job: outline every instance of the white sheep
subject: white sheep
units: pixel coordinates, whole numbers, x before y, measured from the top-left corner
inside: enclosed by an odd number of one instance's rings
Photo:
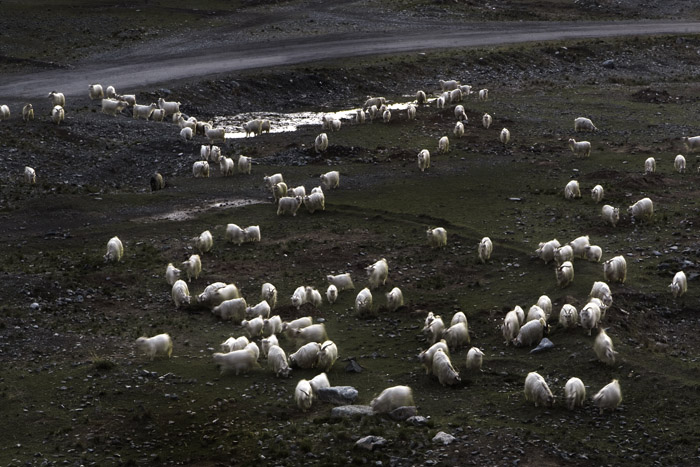
[[[426,375],[432,374],[433,355],[440,349],[449,355],[448,345],[444,339],[432,344],[430,348],[421,352],[418,356],[419,361],[422,363],[426,371]]]
[[[194,133],[192,129],[188,127],[186,127],[181,129],[179,134],[180,138],[184,141],[188,141],[193,139],[193,137]]]
[[[267,357],[269,356],[269,351],[272,346],[279,346],[279,341],[276,335],[273,334],[266,337],[261,340],[261,344],[263,355]],[[285,358],[286,360],[286,355]]]
[[[132,114],[134,119],[138,119],[142,117],[146,120],[150,118],[153,112],[157,108],[157,104],[152,103],[149,105],[134,105]]]
[[[335,285],[331,284],[327,288],[326,292],[326,296],[329,303],[330,304],[334,304],[336,301],[338,297],[338,289]]]
[[[445,99],[443,96],[439,96],[436,100],[436,107],[439,109],[444,109],[445,105]]]
[[[443,321],[440,316],[435,316],[433,320],[423,328],[423,332],[426,333],[428,341],[432,344],[436,343],[440,339],[442,338],[445,330],[445,326]]]
[[[289,355],[289,362],[290,366],[305,369],[313,368],[316,364],[318,358],[318,354],[321,348],[321,344],[317,342],[309,342],[298,348],[297,351]]]
[[[511,135],[509,130],[507,128],[503,128],[499,136],[499,139],[501,143],[505,145],[509,143]]]
[[[593,329],[598,327],[601,317],[601,310],[597,303],[592,302],[588,302],[582,309],[579,315],[581,326],[584,330],[588,330],[588,335],[590,336]]]
[[[271,129],[271,121],[267,119],[263,120],[262,119],[261,128],[261,133],[265,133],[265,132],[269,134]]]
[[[522,326],[522,323],[523,325],[525,319],[525,315],[524,311],[520,306],[516,305],[512,311],[515,313],[518,319],[519,324]]]
[[[240,245],[245,241],[245,234],[243,229],[242,229],[236,224],[231,223],[227,225],[225,233],[225,240],[235,244]]]
[[[490,260],[491,255],[493,251],[493,244],[489,237],[483,237],[479,244],[478,249],[479,260],[484,264]]]
[[[453,135],[454,133],[455,137],[460,138],[464,135],[465,131],[464,124],[460,121],[457,121],[453,130]]]
[[[219,141],[220,142],[225,142],[225,128],[213,128],[211,129],[205,128],[204,133],[207,139],[211,142]]]
[[[536,372],[529,372],[526,378],[524,389],[525,397],[526,401],[534,401],[535,407],[539,407],[541,405],[547,407],[551,407],[554,402],[554,397],[546,382],[543,377]]]
[[[588,298],[598,298],[606,309],[610,307],[613,303],[613,299],[611,291],[609,287],[605,282],[599,281],[595,281],[592,287]]]
[[[241,323],[242,328],[244,329],[251,338],[257,337],[261,335],[264,321],[262,316],[257,316],[250,320],[242,320]]]
[[[136,105],[136,98],[135,94],[129,94],[127,95],[120,95],[116,96],[117,99],[123,101],[132,106]]]
[[[373,105],[368,108],[368,112],[370,117],[370,121],[373,121],[377,116],[379,112],[378,107],[375,105]]]
[[[309,381],[309,385],[310,384],[315,395],[320,389],[330,388],[330,383],[327,376],[325,372],[324,372],[317,375]]]
[[[320,176],[320,181],[322,186],[324,190],[330,190],[328,189],[338,188],[339,184],[339,171],[330,171]]]
[[[577,180],[571,180],[566,184],[564,191],[564,197],[568,200],[577,198],[581,198],[581,195],[579,183]]]
[[[392,115],[390,109],[387,108],[387,109],[383,111],[382,118],[383,122],[385,123],[389,123]]]
[[[254,119],[243,124],[242,127],[246,134],[246,137],[249,137],[251,133],[256,136],[262,134],[262,120]]]
[[[136,340],[135,344],[138,351],[143,353],[152,360],[158,355],[166,355],[169,359],[172,354],[173,346],[172,339],[166,332],[149,338],[147,337],[140,337]]]
[[[274,309],[276,305],[277,301],[277,289],[273,284],[269,283],[264,283],[261,288],[261,300],[267,301],[271,308]]]
[[[652,199],[646,197],[636,202],[628,208],[628,212],[632,217],[637,218],[643,219],[649,221],[652,217],[654,212]]]
[[[289,322],[283,322],[282,332],[288,337],[293,337],[296,330],[297,329],[309,326],[313,323],[311,316],[300,317]]]
[[[102,99],[101,104],[101,111],[106,114],[116,116],[117,113],[121,113],[127,106],[128,103],[114,99]]]
[[[242,373],[246,373],[261,365],[257,362],[257,357],[253,351],[247,347],[243,349],[225,353],[214,353],[213,356],[214,363],[220,368],[220,374],[222,375],[228,372],[234,372],[236,376]]]
[[[59,105],[55,105],[57,106],[54,106],[51,113],[51,117],[53,122],[58,125],[65,119],[65,112],[63,107]]]
[[[352,278],[350,273],[342,273],[344,274],[332,275],[327,275],[326,278],[329,284],[331,284],[337,287],[338,291],[350,290],[355,288]]]
[[[250,351],[255,355],[255,359],[258,360],[260,355],[260,350],[258,346],[255,342],[248,342],[250,343],[246,345],[245,349]]]
[[[388,413],[400,407],[407,406],[414,406],[414,402],[411,387],[399,385],[387,388],[382,391],[379,396],[376,397],[369,403],[374,413]]]
[[[293,333],[294,337],[302,344],[313,342],[321,343],[327,340],[328,338],[324,323],[320,323],[314,324],[305,327],[297,328]]]
[[[265,318],[269,318],[271,310],[269,305],[267,301],[263,300],[254,306],[248,306],[246,309],[246,317],[251,318],[259,316]],[[280,324],[281,327],[281,321]]]
[[[462,93],[463,96],[467,96],[471,95],[472,90],[472,86],[470,85],[460,85],[459,88]]]
[[[303,196],[303,203],[306,209],[312,214],[318,210],[325,210],[325,197],[323,193],[312,193],[307,196]]]
[[[114,87],[110,85],[109,87],[108,85],[104,91],[104,93],[106,98],[115,98],[117,94],[115,89]]]
[[[238,167],[238,171],[241,173],[251,174],[252,162],[252,158],[246,156],[240,155],[239,154],[238,163],[237,161]]]
[[[461,89],[457,88],[450,91],[449,92],[449,98],[450,102],[461,102],[463,99],[463,95]],[[465,117],[466,119],[466,115],[465,113]]]
[[[573,248],[568,244],[556,249],[554,253],[554,258],[555,262],[559,265],[566,261],[573,261],[575,257]]]
[[[554,260],[556,251],[561,245],[557,239],[555,239],[545,242],[539,242],[538,248],[535,252],[537,256],[541,258],[546,264],[551,261]]]
[[[589,245],[585,247],[584,258],[589,261],[594,262],[599,262],[602,256],[602,247],[595,245]]]
[[[387,309],[390,311],[394,311],[401,307],[404,303],[403,294],[400,288],[394,287],[391,291],[386,294]]]
[[[211,232],[207,230],[203,232],[198,236],[194,238],[194,245],[197,250],[202,254],[208,252],[212,249],[213,245],[213,238]]]
[[[645,160],[644,166],[645,168],[645,175],[647,175],[655,172],[656,170],[656,162],[654,158],[650,157]]]
[[[222,155],[220,147],[215,145],[212,145],[211,147],[209,159],[213,162],[219,162],[222,157]]]
[[[122,259],[124,251],[123,245],[120,239],[116,235],[108,241],[107,247],[107,251],[104,257],[105,262],[110,261],[118,262]]]
[[[214,307],[227,300],[241,298],[239,288],[234,283],[227,284],[223,282],[215,282],[208,285],[202,293],[197,297],[198,303],[211,307]]]
[[[591,198],[595,201],[593,202],[598,203],[603,200],[604,194],[604,190],[602,186],[598,184],[591,189]]]
[[[371,292],[369,288],[365,288],[360,291],[356,297],[355,304],[355,309],[358,314],[370,313],[372,308],[372,296]]]
[[[23,175],[24,175],[25,184],[26,183],[31,185],[36,184],[36,174],[35,170],[31,167],[27,166],[25,166]]]
[[[421,172],[425,172],[425,169],[430,168],[430,154],[428,150],[424,149],[419,152],[417,156],[418,160],[418,165]]]
[[[428,103],[428,101],[427,96],[425,92],[419,89],[416,93],[416,103],[419,105],[424,105]]]
[[[569,147],[576,157],[589,157],[591,152],[591,143],[588,141],[581,141],[577,142],[573,137],[568,140]]]
[[[320,133],[315,139],[314,144],[314,148],[317,154],[318,153],[325,152],[328,148],[329,143],[328,142],[328,138],[326,133]]]
[[[0,105],[0,121],[7,120],[9,120],[11,115],[10,109],[8,105],[2,104],[4,105]]]
[[[417,110],[415,106],[413,104],[409,104],[407,107],[407,118],[410,122],[410,120],[414,120],[416,117]]]
[[[449,91],[453,90],[458,89],[460,85],[459,81],[455,80],[439,80],[439,83],[442,91]]]
[[[466,315],[461,311],[457,311],[453,316],[450,323],[450,327],[456,324],[461,322],[462,323],[468,324],[468,321]]]
[[[385,258],[382,258],[373,264],[365,268],[369,277],[370,289],[376,289],[381,285],[385,285],[388,275],[388,263]]]
[[[485,89],[481,89],[478,94],[478,98],[480,101],[484,101],[488,100],[488,89],[484,88]]]
[[[165,188],[165,182],[163,177],[160,173],[156,172],[151,175],[149,182],[150,182],[151,191],[156,191],[161,190]]]
[[[618,380],[614,379],[613,381],[605,386],[593,396],[592,401],[594,405],[600,409],[600,414],[602,415],[605,409],[609,409],[613,410],[619,406],[622,401],[621,389]]]
[[[468,118],[465,111],[464,106],[460,105],[456,105],[454,110],[455,116],[455,117],[459,123],[463,120],[468,122]]]
[[[365,103],[362,109],[366,109],[371,107],[372,106],[376,106],[378,107],[386,104],[386,99],[383,97],[375,97],[371,98],[368,98]]]
[[[65,94],[61,93],[55,91],[51,91],[48,96],[51,102],[51,105],[65,107]]]
[[[576,132],[581,131],[597,131],[598,129],[592,122],[589,118],[581,117],[577,117],[574,122],[574,129]]]
[[[440,154],[449,152],[450,150],[449,138],[446,136],[442,136],[438,141],[438,153]]]
[[[355,119],[356,123],[361,124],[365,123],[366,121],[366,114],[364,110],[362,109],[357,109],[355,115]]]
[[[197,279],[202,270],[201,259],[199,255],[193,254],[188,259],[188,260],[181,263],[181,266],[185,271],[187,275],[187,281],[191,283],[191,278],[193,277]]]
[[[306,286],[305,288],[306,298],[306,302],[312,304],[317,308],[322,305],[322,297],[319,291],[315,287]]]
[[[28,103],[23,107],[22,112],[22,118],[24,122],[26,122],[30,120],[34,120],[34,111],[32,103]]]
[[[302,202],[302,198],[297,196],[298,197],[283,197],[279,199],[277,213],[278,216],[284,214],[290,214],[295,217],[297,212]]]
[[[246,227],[243,231],[244,240],[246,243],[259,242],[261,241],[261,233],[259,225],[251,226]]]
[[[185,281],[178,279],[173,285],[171,291],[171,296],[176,308],[180,308],[184,304],[189,305],[191,302],[191,298],[188,287]]]
[[[447,342],[449,349],[454,350],[463,347],[470,343],[470,338],[467,323],[462,322],[458,322],[442,332],[442,337]]]
[[[675,157],[674,162],[674,167],[677,171],[679,173],[684,173],[686,170],[686,160],[684,156],[680,154]]]
[[[273,345],[268,349],[267,355],[268,365],[274,373],[276,377],[290,377],[291,369],[289,366],[287,357],[283,349],[277,345]]]
[[[165,117],[165,111],[161,109],[154,109],[152,113],[151,114],[151,120],[160,122],[164,121]]]
[[[485,129],[488,129],[492,123],[492,116],[487,113],[485,113],[482,117],[482,124]]]
[[[566,382],[564,391],[566,404],[569,410],[573,410],[577,406],[582,406],[585,399],[586,391],[583,382],[578,377],[572,377]]]
[[[305,412],[310,409],[313,403],[314,399],[314,395],[313,390],[309,382],[305,379],[301,379],[297,384],[295,388],[294,399],[296,404],[298,408]]]
[[[583,236],[579,236],[568,244],[572,247],[572,249],[575,257],[581,258],[585,258],[586,254],[585,248],[590,245],[590,237],[587,235]]]
[[[476,347],[471,347],[467,354],[466,361],[466,366],[469,371],[481,371],[482,368],[484,352],[480,349]]]
[[[306,190],[304,186],[300,185],[296,187],[288,187],[288,191],[287,192],[288,196],[302,196],[302,197],[306,196]]]
[[[671,284],[668,286],[674,298],[679,297],[683,295],[687,292],[687,279],[686,274],[682,271],[678,271],[674,276]]]
[[[179,106],[181,105],[180,102],[172,101],[166,101],[162,98],[158,98],[158,107],[164,111],[166,116],[169,115],[173,115],[180,112]]]
[[[513,342],[518,335],[520,330],[520,324],[518,316],[514,309],[507,313],[501,326],[501,330],[504,338],[506,342],[506,346]]]
[[[449,355],[444,352],[441,348],[438,348],[433,356],[432,363],[432,373],[437,376],[440,383],[443,386],[456,384],[461,381],[459,374],[454,368],[450,359]]]
[[[547,316],[545,312],[539,305],[534,305],[529,308],[525,321],[527,322],[533,321],[539,321],[540,318],[547,320]]]
[[[294,307],[298,310],[301,306],[307,302],[307,296],[305,286],[301,286],[296,289],[291,298],[291,302]]]
[[[625,258],[621,254],[608,260],[603,263],[604,273],[604,277],[606,281],[611,282],[617,282],[624,283],[626,279],[626,271],[627,267]]]
[[[241,350],[246,348],[250,342],[247,337],[243,336],[237,337],[239,338],[230,337],[222,343],[220,345],[220,349],[222,353],[226,353],[237,350]]]
[[[556,268],[556,273],[557,285],[563,288],[569,285],[573,281],[574,277],[574,270],[573,265],[570,261],[566,261]]]
[[[274,203],[278,203],[279,199],[283,197],[287,196],[287,192],[288,188],[286,184],[287,183],[281,182],[276,184],[272,187],[272,192],[274,199]]]
[[[234,162],[232,158],[225,157],[221,157],[219,161],[219,167],[220,171],[223,176],[228,176],[233,175],[235,166]]]
[[[538,298],[537,305],[544,311],[545,315],[545,319],[547,319],[548,320],[551,315],[552,309],[552,302],[550,298],[546,295],[542,295]]]
[[[441,227],[435,228],[430,228],[426,231],[427,237],[427,242],[430,247],[434,248],[438,248],[446,246],[447,242],[447,233],[445,229]]]
[[[172,263],[169,263],[166,267],[165,277],[168,284],[172,286],[180,277],[181,271],[174,267]]]
[[[329,372],[332,367],[336,361],[338,357],[338,349],[335,343],[330,340],[325,340],[321,345],[321,347],[317,355],[317,361],[315,367],[321,369],[325,372]]]
[[[578,323],[578,311],[573,305],[569,304],[564,304],[561,309],[559,315],[558,321],[560,326],[564,328],[571,328],[575,327]]]
[[[682,140],[686,149],[686,151],[691,153],[697,151],[700,147],[700,136],[695,136],[693,137],[683,137]]]
[[[546,321],[542,318],[538,320],[527,322],[521,326],[517,335],[513,342],[515,346],[519,347],[524,346],[532,346],[538,344],[541,340],[547,327]]]
[[[597,357],[600,361],[609,365],[613,365],[615,362],[615,356],[617,353],[613,348],[613,344],[611,338],[607,334],[604,329],[601,328],[594,342],[594,346],[593,347]]]
[[[616,208],[609,205],[603,205],[601,212],[602,217],[605,222],[611,224],[614,228],[616,225],[619,221],[619,208]]]
[[[247,301],[243,298],[233,298],[222,301],[217,305],[212,308],[212,314],[219,317],[223,320],[231,320],[236,323],[240,323],[245,317],[247,306]]]

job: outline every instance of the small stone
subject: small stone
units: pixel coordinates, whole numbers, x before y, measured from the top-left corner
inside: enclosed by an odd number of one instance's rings
[[[455,437],[454,436],[441,431],[441,432],[437,433],[433,439],[432,438],[433,443],[437,443],[445,445],[448,445],[455,441]]]
[[[354,446],[366,449],[372,451],[375,447],[384,446],[387,442],[385,438],[379,436],[375,436],[369,435],[371,436],[366,436],[358,440]]]
[[[366,405],[347,405],[343,406],[334,407],[331,411],[331,418],[350,418],[358,416],[368,416],[375,415],[371,407]]]
[[[30,306],[30,309],[33,311],[38,311],[40,310],[40,306],[37,302],[33,302]]]
[[[358,398],[358,390],[351,386],[334,386],[336,387],[320,388],[316,393],[320,401],[330,403],[336,405],[346,405],[351,404]]]
[[[416,415],[417,411],[415,406],[402,406],[392,410],[389,414],[390,418],[397,421],[402,421],[407,419]]]
[[[545,337],[540,342],[536,348],[535,348],[530,351],[531,354],[538,353],[550,349],[554,347],[554,345],[552,341]]]
[[[355,361],[356,360],[351,358],[345,368],[346,373],[347,372],[353,372],[360,373],[363,371],[363,367],[362,367]]]
[[[613,69],[615,68],[615,64],[614,60],[610,59],[606,60],[602,63],[602,66],[609,69]]]
[[[429,420],[425,417],[415,415],[417,416],[412,416],[406,419],[406,422],[415,426],[425,426],[428,424]]]

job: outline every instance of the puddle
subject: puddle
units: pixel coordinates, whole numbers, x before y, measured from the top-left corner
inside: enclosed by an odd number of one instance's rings
[[[133,219],[136,222],[151,222],[167,220],[170,221],[184,221],[192,218],[204,211],[214,209],[235,208],[255,204],[262,204],[265,200],[255,199],[240,199],[228,200],[222,199],[208,204],[204,206],[200,206],[191,208],[175,210],[146,217]]]

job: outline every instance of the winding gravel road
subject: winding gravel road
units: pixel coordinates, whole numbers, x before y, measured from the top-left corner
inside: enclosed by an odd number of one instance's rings
[[[700,21],[624,21],[620,22],[513,22],[448,24],[441,28],[395,31],[369,35],[347,33],[269,41],[213,41],[200,34],[193,39],[145,43],[110,60],[104,58],[85,60],[68,69],[60,69],[24,75],[4,76],[0,87],[0,97],[4,102],[36,97],[54,89],[62,91],[68,96],[85,95],[89,84],[96,82],[113,83],[121,90],[222,73],[368,55],[414,52],[450,48],[488,46],[511,43],[622,36],[666,34],[700,34]]]

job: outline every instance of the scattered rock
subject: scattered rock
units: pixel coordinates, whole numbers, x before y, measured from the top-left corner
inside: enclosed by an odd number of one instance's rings
[[[448,445],[455,441],[455,437],[454,436],[441,431],[435,435],[432,440],[433,443],[437,443],[445,445]]]
[[[402,421],[417,415],[417,411],[415,406],[402,406],[390,411],[389,415],[393,420]]]
[[[428,418],[421,416],[419,416],[415,415],[417,416],[412,416],[406,419],[406,422],[413,425],[418,426],[425,426],[428,424],[429,420]]]
[[[348,405],[354,403],[358,396],[358,390],[351,386],[334,386],[336,387],[320,388],[316,393],[319,399],[323,402],[327,402],[336,405]]]
[[[384,446],[387,442],[385,438],[379,436],[375,436],[369,435],[371,436],[366,436],[358,440],[354,446],[366,449],[372,451],[375,447]]]
[[[606,60],[602,63],[602,66],[609,69],[613,69],[615,68],[615,64],[614,60],[610,59]]]
[[[351,358],[345,368],[346,373],[347,372],[353,372],[360,373],[363,371],[363,367],[360,366],[355,360],[356,359]]]
[[[536,348],[535,348],[530,351],[531,354],[538,353],[550,349],[554,347],[554,345],[552,341],[545,337],[540,342]]]
[[[33,302],[30,306],[30,309],[33,311],[38,311],[40,310],[40,306],[37,302]]]
[[[349,418],[359,416],[375,415],[370,406],[364,405],[345,405],[343,406],[334,407],[331,411],[331,418]]]

